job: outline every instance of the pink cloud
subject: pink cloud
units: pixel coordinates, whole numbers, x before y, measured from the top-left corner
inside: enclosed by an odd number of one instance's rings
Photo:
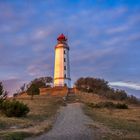
[[[25,83],[26,82],[19,79],[13,78],[10,79],[4,80],[2,80],[5,90],[9,92],[9,96],[10,96],[14,95],[12,94],[16,92],[21,88],[19,87]]]

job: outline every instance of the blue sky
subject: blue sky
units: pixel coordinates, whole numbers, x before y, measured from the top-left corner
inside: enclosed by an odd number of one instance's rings
[[[2,80],[9,91],[16,91],[20,85],[33,79],[36,77],[45,76],[53,76],[54,52],[54,46],[57,44],[56,39],[59,34],[63,33],[68,37],[68,41],[70,48],[71,76],[73,82],[78,78],[84,76],[91,76],[103,78],[110,82],[112,84],[121,87],[125,86],[126,87],[138,90],[137,86],[140,86],[140,0],[71,0],[0,0],[0,80]]]

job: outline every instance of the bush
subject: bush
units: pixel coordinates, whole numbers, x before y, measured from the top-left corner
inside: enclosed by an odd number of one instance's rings
[[[99,102],[99,103],[95,105],[95,107],[100,108],[114,108],[114,106],[115,106],[113,102]]]
[[[1,109],[4,114],[9,117],[19,117],[26,116],[29,111],[29,110],[28,106],[22,103],[23,102],[16,101],[12,101],[6,100],[2,102]]]
[[[119,109],[128,109],[128,106],[125,104],[123,104],[119,103],[115,104],[112,102],[100,102],[96,104],[92,103],[87,103],[88,106],[92,108],[113,108],[116,109],[114,108]]]
[[[100,102],[96,104],[92,103],[87,103],[88,106],[92,108],[114,108],[115,106],[116,105],[112,102]]]
[[[94,108],[96,104],[92,103],[87,103],[87,107],[88,106],[92,108]]]
[[[118,103],[114,106],[118,109],[128,109],[128,105],[119,103]]]
[[[2,108],[3,99],[0,99],[0,111]]]
[[[3,133],[2,138],[4,140],[23,140],[27,137],[29,137],[33,134],[29,132],[9,132],[4,134]]]
[[[88,92],[98,93],[99,90],[107,91],[109,89],[108,82],[103,79],[96,78],[90,77],[86,77],[84,78],[82,77],[78,79],[75,83],[76,88],[81,91]]]
[[[2,82],[0,82],[0,94],[1,96],[4,92],[4,88]]]
[[[139,99],[132,95],[130,96],[128,96],[125,90],[115,89],[110,87],[108,83],[108,82],[103,79],[96,78],[92,77],[82,77],[78,79],[75,83],[76,88],[81,91],[90,93],[97,94],[108,99],[122,101],[127,101],[129,103],[140,105],[140,99]]]
[[[110,108],[114,108],[115,106],[116,105],[112,102],[102,102],[100,103],[102,107]]]
[[[135,96],[131,95],[132,96],[128,96],[127,101],[129,103],[140,105],[140,99],[136,98]]]

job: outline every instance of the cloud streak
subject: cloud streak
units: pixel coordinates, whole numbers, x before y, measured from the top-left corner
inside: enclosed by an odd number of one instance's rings
[[[140,90],[140,83],[126,82],[120,81],[116,81],[118,82],[110,82],[108,83],[112,86],[123,87],[125,87],[136,90]]]

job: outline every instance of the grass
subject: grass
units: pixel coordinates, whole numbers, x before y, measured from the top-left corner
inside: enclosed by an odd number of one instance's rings
[[[1,134],[1,138],[2,136],[4,140],[23,140],[23,139],[32,135],[31,133],[23,132],[8,132]]]
[[[22,138],[28,136],[33,135],[37,135],[49,130],[52,126],[52,124],[54,117],[58,110],[61,105],[63,105],[63,102],[62,97],[52,96],[47,96],[43,95],[45,96],[35,96],[33,100],[29,100],[31,99],[27,97],[20,99],[21,98],[16,99],[28,105],[30,109],[30,111],[27,115],[26,117],[18,118],[15,117],[9,118],[0,114],[0,138],[7,139],[9,140],[11,138],[16,139],[18,136]]]
[[[92,109],[89,107],[85,107],[86,114],[91,115],[94,121],[100,122],[114,129],[127,130],[129,131],[140,132],[140,122],[138,121],[136,121],[136,119],[131,118],[131,120],[130,120],[124,117],[128,116],[127,115],[129,111],[126,113],[123,111],[119,112],[121,111],[117,111],[118,113],[118,115],[114,115],[116,114],[116,111],[112,110],[114,111],[111,111],[107,109]],[[118,118],[119,114],[123,114],[123,116],[119,117]]]
[[[125,110],[106,108],[102,108],[98,109],[87,106],[85,105],[89,103],[96,103],[110,101],[114,103],[116,103],[119,101],[116,101],[108,100],[104,98],[97,95],[85,93],[77,93],[76,96],[77,101],[85,104],[83,108],[86,114],[88,115],[94,120],[92,124],[88,125],[93,128],[95,133],[95,137],[97,134],[97,139],[110,140],[131,139],[138,140],[140,136],[139,131],[140,133],[140,107],[138,106],[129,105],[129,109]],[[17,118],[13,118],[15,117],[9,118],[1,115],[0,113],[0,138],[10,140],[17,140],[15,139],[21,140],[26,137],[38,135],[52,128],[52,125],[53,119],[60,106],[64,104],[62,97],[52,96],[35,96],[33,101],[28,98],[16,99],[28,105],[30,109],[30,111],[27,116],[28,117]]]
[[[81,102],[85,103],[85,106],[83,108],[84,112],[92,118],[94,122],[90,126],[94,128],[96,133],[100,133],[99,134],[98,136],[102,136],[104,137],[99,139],[108,139],[106,140],[113,139],[118,139],[118,140],[123,138],[124,139],[139,139],[140,135],[139,133],[140,131],[140,107],[138,106],[129,105],[129,109],[123,110],[119,109],[105,108],[99,108],[101,109],[95,108],[90,107],[86,104],[91,103],[97,103],[101,102],[110,101],[116,103],[118,102],[114,101],[108,100],[97,95],[94,95],[86,93],[81,93],[77,94],[77,96],[80,100]],[[119,102],[122,103],[124,102]]]

